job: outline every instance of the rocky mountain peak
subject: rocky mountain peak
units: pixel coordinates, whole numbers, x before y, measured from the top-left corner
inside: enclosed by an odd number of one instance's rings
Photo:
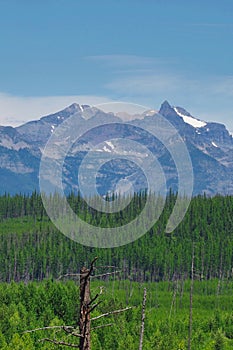
[[[74,103],[64,109],[53,114],[45,116],[38,120],[31,121],[18,127],[0,127],[0,161],[1,165],[0,174],[0,193],[7,192],[11,193],[38,190],[38,172],[42,152],[44,147],[56,128],[72,115],[78,127],[87,121],[91,131],[90,135],[92,144],[96,144],[103,139],[108,141],[98,152],[98,157],[105,156],[106,152],[110,153],[119,152],[123,157],[118,163],[110,162],[100,172],[99,188],[101,193],[106,194],[109,189],[114,187],[122,179],[131,179],[138,190],[144,184],[142,176],[137,172],[137,168],[124,162],[124,147],[116,150],[108,138],[109,134],[114,136],[119,134],[119,125],[122,121],[121,116],[117,115],[112,112],[106,113],[95,107]],[[171,106],[168,101],[163,101],[159,113],[174,125],[189,150],[195,176],[194,183],[194,194],[206,192],[207,194],[224,193],[233,193],[233,140],[225,126],[218,123],[205,122],[193,116],[183,108]],[[175,166],[165,148],[155,141],[152,142],[151,137],[147,138],[143,130],[148,128],[154,120],[155,110],[151,110],[139,115],[132,121],[135,127],[139,127],[143,131],[131,135],[132,129],[124,129],[124,137],[128,137],[139,141],[153,151],[164,169],[168,184],[173,190],[177,190],[177,177]],[[64,173],[64,181],[67,191],[73,190],[73,186],[79,186],[73,181],[77,177],[76,171],[82,159],[83,155],[89,148],[85,138],[72,149],[71,156],[67,158],[67,167]],[[113,121],[113,124],[98,131],[95,127],[96,123],[102,125]],[[144,153],[136,152],[135,155],[139,160],[145,157]],[[66,141],[61,139],[61,143]]]
[[[81,112],[85,109],[89,108],[91,106],[87,105],[83,105],[75,103],[72,104],[64,109],[62,112],[66,112],[70,114],[73,114],[77,112]]]
[[[161,114],[164,116],[168,116],[167,115],[174,112],[174,111],[172,107],[166,99],[161,105],[159,112]]]

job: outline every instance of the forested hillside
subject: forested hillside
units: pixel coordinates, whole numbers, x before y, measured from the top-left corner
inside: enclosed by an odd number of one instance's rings
[[[129,278],[135,281],[167,281],[179,278],[188,278],[190,274],[192,253],[192,247],[194,243],[195,257],[195,275],[197,279],[205,279],[217,278],[221,275],[227,278],[232,277],[233,257],[233,196],[217,196],[210,198],[203,196],[194,197],[185,218],[172,234],[165,233],[165,229],[168,218],[174,204],[176,196],[170,193],[161,217],[151,230],[138,240],[125,246],[109,249],[105,249],[85,247],[71,240],[58,231],[51,222],[44,211],[40,195],[35,193],[30,197],[19,195],[12,197],[7,195],[0,197],[0,233],[1,237],[0,252],[0,282],[40,280],[46,278],[56,278],[65,273],[77,272],[83,265],[95,256],[99,257],[99,264],[118,266],[122,271],[121,278]],[[146,194],[138,194],[133,197],[130,205],[123,211],[116,214],[106,214],[102,215],[87,207],[80,197],[71,195],[69,201],[74,209],[86,221],[101,226],[121,224],[129,221],[138,214],[143,207],[146,200]]]

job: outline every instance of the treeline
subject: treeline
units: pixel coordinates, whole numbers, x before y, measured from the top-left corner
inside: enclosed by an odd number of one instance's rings
[[[39,193],[35,192],[30,195],[20,194],[13,196],[7,194],[0,196],[0,221],[3,221],[4,219],[21,217],[28,216],[36,216],[37,218],[41,217],[41,220],[46,214],[43,205],[42,199]]]
[[[231,278],[233,265],[233,196],[218,196],[213,197],[199,196],[193,198],[188,211],[184,219],[172,234],[165,233],[165,228],[176,199],[176,195],[170,192],[167,198],[164,209],[158,221],[146,234],[134,242],[121,247],[105,249],[85,247],[71,240],[58,231],[50,221],[43,207],[41,196],[36,192],[29,196],[21,195],[11,196],[5,195],[0,197],[0,282],[40,280],[46,278],[57,278],[63,274],[78,272],[81,267],[95,256],[99,256],[98,263],[102,265],[116,266],[122,271],[119,275],[119,279],[129,278],[133,281],[160,281],[189,278],[191,269],[192,249],[194,243],[194,262],[196,279]],[[137,216],[144,207],[147,199],[147,193],[140,193],[133,196],[128,206],[123,210],[115,214],[102,214],[87,206],[80,195],[69,195],[68,200],[72,208],[77,212],[80,217],[93,225],[104,227],[114,227],[128,222]]]

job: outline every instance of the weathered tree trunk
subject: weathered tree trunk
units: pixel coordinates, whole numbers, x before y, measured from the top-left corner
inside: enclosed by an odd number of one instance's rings
[[[32,332],[45,329],[53,329],[58,328],[62,329],[67,333],[72,336],[80,338],[79,344],[75,344],[69,343],[65,341],[59,341],[55,339],[45,338],[40,341],[46,341],[52,343],[56,345],[65,346],[74,348],[78,348],[81,350],[91,350],[91,312],[99,305],[101,301],[100,301],[93,305],[93,302],[97,300],[99,294],[96,294],[94,298],[91,300],[90,291],[90,280],[91,274],[94,268],[94,264],[98,257],[95,257],[91,264],[90,269],[83,267],[80,272],[80,303],[79,322],[79,326],[80,334],[77,334],[76,329],[72,326],[59,326],[45,327],[39,328],[25,332]],[[117,310],[111,311],[107,313],[92,318],[92,321],[96,320],[103,317],[106,317],[112,314],[117,314],[128,310],[132,307],[126,307],[128,308]],[[112,326],[112,324],[104,324],[99,326],[94,327],[93,330],[99,328],[108,326]],[[77,274],[67,274],[63,276],[75,275]],[[103,275],[97,275],[94,277],[99,277]],[[111,273],[106,273],[105,276]]]
[[[139,350],[142,350],[143,348],[143,344],[144,330],[145,314],[146,301],[146,297],[147,291],[145,287],[144,289],[143,303],[142,308],[142,313],[141,328],[140,337]]]
[[[191,350],[192,346],[192,320],[193,302],[193,294],[194,276],[194,244],[193,242],[192,254],[191,271],[191,276],[190,293],[190,301],[189,324],[189,329],[188,346],[188,350]]]
[[[223,264],[223,257],[222,248],[221,250],[220,262],[219,273],[218,282],[216,294],[217,300],[218,302],[218,297],[220,293],[220,289],[222,280],[223,270],[222,272]]]
[[[83,267],[80,272],[80,306],[79,325],[80,335],[82,336],[80,339],[80,350],[90,350],[91,348],[91,327],[90,312],[91,308],[90,305],[91,301],[90,294],[90,274],[91,270],[87,269],[88,268]]]

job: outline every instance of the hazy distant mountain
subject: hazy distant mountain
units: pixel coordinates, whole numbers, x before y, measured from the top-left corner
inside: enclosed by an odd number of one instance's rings
[[[110,191],[115,191],[120,180],[125,181],[125,187],[132,180],[135,191],[146,188],[146,177],[140,169],[134,162],[123,159],[125,152],[124,147],[117,145],[115,139],[123,133],[125,138],[142,144],[155,154],[164,171],[168,187],[177,190],[178,182],[176,168],[170,154],[160,141],[150,137],[143,129],[155,123],[157,115],[156,111],[149,111],[137,116],[130,116],[125,112],[116,114],[103,112],[102,110],[84,105],[74,104],[59,112],[43,117],[39,120],[29,122],[18,127],[0,127],[0,193],[28,193],[34,190],[39,190],[39,184],[38,177],[41,155],[48,140],[58,126],[73,115],[77,129],[88,122],[90,131],[78,141],[74,143],[65,160],[63,176],[63,181],[66,191],[76,191],[80,188],[76,177],[83,158],[94,146],[98,157],[103,157],[107,154],[118,155],[114,159],[101,167],[97,179],[97,189],[103,195]],[[161,106],[159,113],[175,126],[185,143],[189,151],[193,166],[194,174],[194,194],[206,192],[209,196],[217,193],[226,194],[233,194],[233,139],[224,125],[218,123],[206,122],[194,117],[182,107],[172,107],[166,100]],[[146,155],[136,148],[130,149],[131,155],[140,162]],[[127,126],[121,120],[126,116],[132,126]],[[100,128],[94,128],[98,124],[110,123],[114,124]],[[101,140],[105,140],[99,147],[95,147]],[[61,143],[65,143],[67,139],[60,139]],[[90,173],[85,180],[88,181]],[[107,138],[114,139],[110,142]]]

